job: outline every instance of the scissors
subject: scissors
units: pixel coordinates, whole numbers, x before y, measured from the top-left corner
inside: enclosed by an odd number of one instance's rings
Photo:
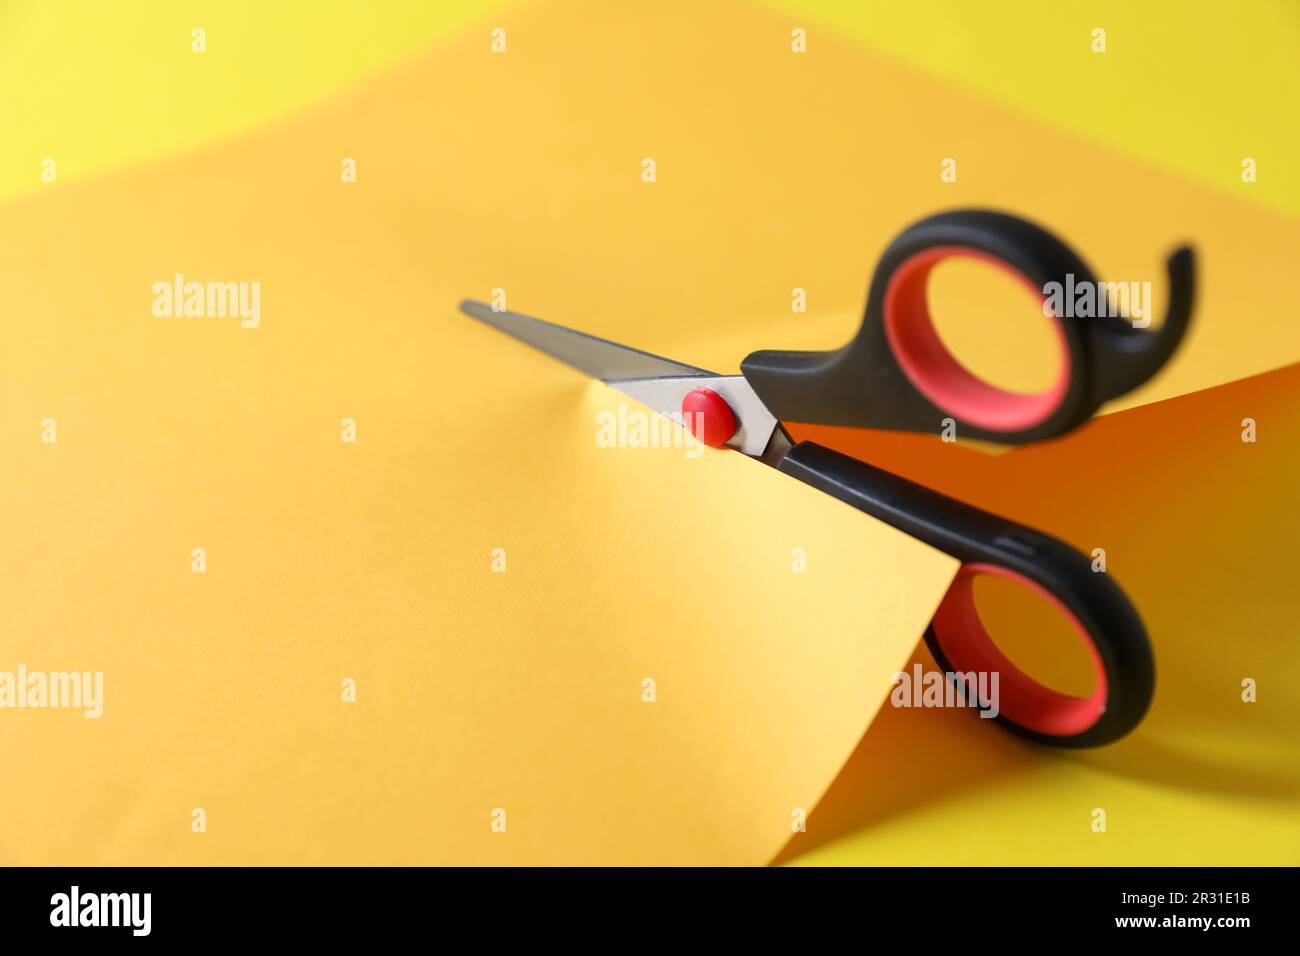
[[[1195,266],[1191,247],[1180,247],[1166,260],[1171,292],[1163,325],[1146,331],[1114,315],[1084,318],[1048,304],[1049,283],[1097,284],[1089,267],[1063,242],[1035,223],[990,210],[957,210],[926,217],[903,230],[885,250],[871,280],[863,323],[849,344],[830,352],[755,351],[740,363],[740,375],[722,375],[472,300],[462,301],[461,311],[588,374],[688,427],[704,444],[741,451],[957,558],[962,564],[925,633],[925,642],[947,674],[999,673],[999,723],[1041,744],[1077,748],[1104,745],[1123,737],[1141,721],[1154,694],[1154,660],[1144,625],[1129,599],[1108,573],[1094,573],[1090,559],[1058,539],[969,505],[814,441],[791,441],[803,424],[929,432],[954,422],[966,437],[1014,445],[1063,435],[1084,423],[1100,405],[1144,383],[1166,363],[1184,337],[1192,312]],[[1060,373],[1050,387],[1034,395],[1003,390],[975,376],[950,353],[936,331],[926,304],[926,279],[938,262],[957,257],[972,258],[1009,272],[1043,299],[1061,357]],[[980,575],[1000,576],[1048,599],[1085,640],[1095,675],[1094,692],[1084,697],[1062,694],[1032,679],[998,649],[980,621],[971,586]]]

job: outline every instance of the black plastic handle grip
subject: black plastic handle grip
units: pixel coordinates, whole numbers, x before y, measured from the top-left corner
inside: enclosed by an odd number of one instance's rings
[[[1075,622],[1091,644],[1098,669],[1101,699],[1086,726],[1060,721],[1057,733],[1042,729],[1060,715],[1052,709],[1079,708],[1087,702],[1045,689],[1003,659],[1013,673],[1003,675],[1001,713],[996,718],[1007,727],[1040,743],[1065,747],[1091,747],[1113,742],[1131,731],[1145,715],[1154,693],[1154,660],[1144,627],[1133,605],[1106,572],[1095,573],[1088,558],[1062,541],[958,501],[893,474],[809,441],[792,447],[778,469],[962,561],[964,569],[1002,570],[1052,598]],[[933,623],[925,638],[945,672],[967,672],[964,661],[949,659],[952,645],[943,643]],[[976,622],[975,633],[958,636],[992,644]],[[1016,714],[1035,713],[1034,721],[1016,719]],[[958,598],[956,583],[949,598]]]
[[[947,352],[934,330],[925,303],[925,279],[932,265],[952,255],[974,256],[1012,272],[1045,299],[1050,282],[1102,290],[1089,267],[1069,247],[1042,227],[1014,216],[987,210],[958,210],[923,219],[902,232],[885,251],[872,279],[863,323],[854,340],[832,352],[755,351],[744,360],[740,369],[771,412],[784,422],[938,432],[947,416],[956,419],[962,436],[1016,444],[1060,435],[1084,423],[1101,404],[1144,383],[1166,363],[1184,336],[1193,311],[1195,258],[1189,247],[1180,248],[1167,261],[1171,295],[1165,320],[1158,329],[1144,330],[1117,316],[1077,317],[1068,308],[1053,315],[1064,359],[1063,376],[1054,388],[1038,396],[1018,395],[980,381]]]

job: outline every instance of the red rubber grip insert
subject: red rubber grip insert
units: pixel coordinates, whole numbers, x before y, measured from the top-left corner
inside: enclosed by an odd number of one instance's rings
[[[1104,667],[1097,649],[1083,625],[1056,597],[1035,582],[1003,567],[985,564],[969,564],[961,567],[933,619],[934,633],[948,663],[955,672],[999,672],[999,712],[1014,723],[1046,735],[1071,736],[1083,733],[1096,724],[1104,712],[1108,694],[1108,684]],[[1096,676],[1096,688],[1088,697],[1076,697],[1055,691],[1038,682],[1015,666],[992,641],[979,618],[973,595],[973,581],[981,573],[1009,579],[1046,598],[1066,617],[1080,634],[1090,652]]]
[[[980,260],[1009,273],[1031,290],[1038,303],[1045,301],[1041,290],[1013,267],[999,258],[958,245],[929,248],[905,260],[892,274],[884,299],[883,318],[886,336],[896,360],[913,385],[936,406],[966,423],[989,430],[1011,432],[1031,428],[1048,419],[1065,398],[1071,378],[1068,345],[1059,321],[1052,321],[1060,351],[1059,373],[1054,384],[1040,393],[1019,393],[998,388],[977,377],[954,357],[939,337],[927,305],[926,288],[930,270],[945,258],[959,256]]]

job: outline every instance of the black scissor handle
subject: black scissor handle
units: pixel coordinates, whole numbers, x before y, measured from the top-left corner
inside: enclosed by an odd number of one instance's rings
[[[1132,730],[1146,713],[1154,692],[1154,661],[1144,626],[1129,599],[1105,572],[1095,573],[1088,558],[1062,541],[943,495],[935,491],[810,441],[792,447],[778,469],[883,521],[964,562],[926,633],[926,641],[941,667],[948,673],[997,672],[999,676],[998,720],[1016,732],[1041,743],[1064,747],[1091,747],[1113,742]],[[1007,577],[1048,597],[1076,627],[1088,645],[1097,672],[1096,689],[1087,697],[1074,697],[1054,691],[1025,674],[1001,653],[982,627],[973,603],[970,584],[980,573]]]
[[[1013,393],[980,380],[952,356],[937,334],[926,304],[926,280],[933,266],[952,256],[972,257],[1008,270],[1046,302],[1052,283],[1060,283],[1062,307],[1065,290],[1091,284],[1098,294],[1106,294],[1086,264],[1066,245],[1043,228],[1014,216],[986,210],[960,210],[924,218],[901,233],[885,251],[872,278],[864,321],[856,337],[843,348],[829,352],[756,351],[743,360],[742,371],[766,406],[784,422],[936,432],[948,416],[957,421],[964,436],[1018,444],[1060,435],[1084,423],[1101,404],[1142,384],[1164,365],[1181,341],[1192,313],[1195,262],[1190,247],[1179,248],[1167,261],[1171,293],[1165,321],[1158,329],[1144,330],[1115,315],[1078,317],[1071,308],[1052,308],[1062,359],[1060,373],[1052,386],[1040,394]]]

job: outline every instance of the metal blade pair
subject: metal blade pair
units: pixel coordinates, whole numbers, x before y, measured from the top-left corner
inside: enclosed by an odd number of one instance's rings
[[[684,396],[705,384],[727,401],[737,421],[737,430],[726,445],[752,457],[770,459],[770,445],[789,447],[777,421],[743,376],[718,374],[531,317],[508,311],[495,311],[489,304],[465,299],[460,304],[461,312],[517,339],[622,392],[685,427],[681,409]]]

